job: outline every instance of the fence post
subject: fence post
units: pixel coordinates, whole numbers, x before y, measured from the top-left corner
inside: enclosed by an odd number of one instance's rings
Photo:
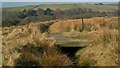
[[[82,31],[84,31],[84,21],[82,17]]]

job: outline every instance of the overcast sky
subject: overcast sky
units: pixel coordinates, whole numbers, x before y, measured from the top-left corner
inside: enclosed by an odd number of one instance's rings
[[[3,2],[119,2],[120,0],[0,0]]]

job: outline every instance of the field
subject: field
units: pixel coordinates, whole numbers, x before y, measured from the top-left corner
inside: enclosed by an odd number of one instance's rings
[[[0,36],[2,44],[0,44],[0,53],[2,53],[2,55],[0,55],[0,59],[2,59],[2,62],[0,62],[4,66],[89,66],[87,67],[94,66],[117,66],[119,57],[118,59],[119,50],[118,43],[120,40],[118,34],[118,28],[119,30],[118,21],[118,5],[116,4],[105,4],[101,3],[97,4],[79,4],[75,3],[77,4],[49,4],[33,5],[17,7],[6,8],[2,8],[3,12],[2,23],[3,27],[0,27]],[[37,9],[40,8],[42,9]]]
[[[38,8],[45,8],[43,9],[47,8],[58,9],[64,9],[62,10],[73,8],[79,7],[80,8],[92,9],[98,11],[112,11],[116,9],[117,9],[118,6],[116,4],[108,5],[99,5],[85,4],[64,4],[60,5],[62,4],[58,5],[57,4],[55,5],[44,5],[36,7]]]
[[[23,65],[34,66],[117,66],[118,62],[118,44],[117,42],[119,41],[118,36],[118,17],[92,17],[94,18],[89,18],[83,19],[84,21],[84,29],[82,23],[82,19],[54,20],[43,22],[32,22],[29,24],[18,26],[3,27],[3,65],[6,66],[25,66]],[[42,5],[44,6],[38,6],[44,8],[45,8],[46,5]],[[66,50],[63,50],[62,52],[62,48],[66,48]],[[77,49],[75,51],[75,48],[79,48]],[[70,50],[69,49],[70,47],[72,49]],[[67,4],[65,7],[68,6]],[[68,52],[67,50],[68,50],[70,51]],[[115,6],[110,6],[113,7]]]
[[[88,4],[42,4],[44,5],[30,6],[17,7],[9,8],[3,8],[3,10],[16,11],[23,11],[25,9],[31,9],[35,8],[33,9],[42,8],[43,9],[50,8],[54,10],[57,9],[62,9],[62,10],[74,8],[79,7],[79,8],[92,9],[96,11],[106,11],[107,13],[107,11],[111,12],[117,10],[118,6],[117,4],[110,4],[102,5]]]
[[[3,8],[3,10],[14,11],[23,11],[25,9],[32,9],[36,7],[37,6],[23,6],[21,7],[15,7],[7,8]]]

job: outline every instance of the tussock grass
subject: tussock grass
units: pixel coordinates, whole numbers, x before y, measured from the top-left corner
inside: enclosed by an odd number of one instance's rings
[[[68,55],[60,54],[58,52],[58,54],[44,55],[43,54],[40,58],[40,63],[41,61],[40,65],[43,66],[72,66],[73,62],[71,62],[71,60],[66,56]]]
[[[101,43],[105,45],[108,43],[108,44],[113,41],[116,41],[118,36],[118,31],[116,30],[111,30],[107,28],[102,28],[102,29],[97,32],[99,33],[93,34],[94,35],[90,38],[93,38],[94,41],[92,42],[100,44]]]
[[[53,46],[51,46],[44,44],[41,43],[40,45],[40,43],[36,45],[29,44],[24,46],[21,50],[22,54],[21,55],[18,59],[15,60],[15,65],[18,66],[71,66],[73,63],[67,56],[66,54],[62,54],[58,48]]]
[[[78,51],[76,54],[77,59],[76,60],[76,65],[81,66],[116,66],[118,63],[118,44],[117,42],[119,41],[118,32],[118,24],[116,18],[113,17],[104,19],[104,17],[100,17],[96,18],[84,19],[84,22],[85,26],[84,31],[81,31],[81,19],[59,21],[59,20],[52,24],[49,29],[50,37],[47,37],[47,32],[44,33],[44,29],[40,28],[41,27],[47,26],[50,24],[46,24],[49,22],[45,22],[41,23],[41,22],[36,23],[32,23],[25,25],[20,26],[4,27],[3,30],[3,65],[6,66],[50,66],[71,66],[74,64],[73,63],[68,57],[68,55],[64,54],[62,54],[60,50],[56,47],[55,46],[56,43],[59,42],[66,46],[85,45],[80,43],[85,41],[85,42],[87,46],[84,48]],[[60,33],[62,36],[59,35],[59,34],[56,33]],[[54,34],[58,34],[57,35],[54,35]],[[52,37],[52,33],[53,33],[53,35]]]
[[[117,58],[118,52],[118,42],[117,44],[118,40],[117,38],[118,36],[118,31],[116,30],[112,30],[108,28],[101,28],[101,29],[95,32],[91,32],[91,43],[87,44],[90,45],[82,50],[78,51],[78,53],[76,54],[78,58],[77,61],[78,61],[78,65],[81,66],[87,65],[92,66],[116,66],[118,62],[118,56]],[[91,61],[88,61],[89,60]]]

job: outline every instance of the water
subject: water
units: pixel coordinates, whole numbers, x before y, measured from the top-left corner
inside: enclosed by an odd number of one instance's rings
[[[26,6],[32,5],[36,5],[49,4],[89,4],[102,3],[100,2],[3,2],[2,5],[3,8],[13,7]],[[102,2],[105,4],[114,4],[118,2],[116,2]]]

